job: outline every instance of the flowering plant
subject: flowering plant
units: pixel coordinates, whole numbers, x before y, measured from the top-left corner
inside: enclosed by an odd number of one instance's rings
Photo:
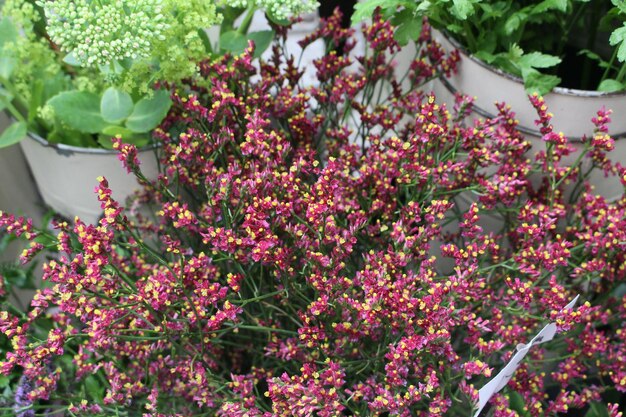
[[[536,91],[545,94],[557,86],[572,88],[610,92],[626,90],[626,3],[622,0],[537,0],[527,1],[505,0],[366,0],[357,4],[353,18],[357,21],[370,15],[375,7],[384,7],[393,17],[399,28],[396,35],[400,40],[413,36],[423,17],[427,16],[436,28],[446,31],[474,56],[493,66],[523,79],[526,89],[530,92]]]
[[[191,0],[139,0],[135,1],[107,0],[8,0],[3,3],[0,24],[0,109],[7,109],[16,121],[0,138],[0,147],[12,145],[23,138],[28,130],[44,136],[49,142],[85,147],[110,147],[110,137],[120,134],[128,141],[142,147],[150,138],[148,133],[162,121],[171,105],[169,93],[162,89],[162,82],[173,83],[198,74],[198,63],[213,54],[218,55],[224,51],[213,48],[204,30],[221,23],[224,38],[228,40],[219,44],[226,49],[234,49],[240,37],[255,41],[260,49],[267,47],[273,35],[270,31],[246,34],[252,13],[260,7],[266,7],[270,15],[279,17],[311,10],[317,5],[314,1],[298,2],[283,0],[250,2],[240,1],[231,6],[215,1]],[[235,30],[235,18],[246,10],[248,18]]]
[[[529,159],[528,144],[517,130],[513,112],[501,103],[497,118],[463,124],[472,102],[462,96],[450,110],[416,87],[434,77],[452,71],[458,55],[445,55],[424,26],[409,74],[397,76],[386,58],[399,50],[390,23],[377,14],[363,33],[372,51],[354,62],[348,55],[354,43],[335,14],[302,44],[324,37],[333,52],[315,62],[319,84],[305,88],[298,84],[302,72],[276,43],[271,61],[255,64],[253,45],[242,54],[200,64],[207,83],[186,82],[172,96],[174,105],[155,135],[162,143],[160,180],[150,184],[140,172],[135,145],[114,141],[122,162],[144,182],[146,189],[126,210],[113,198],[104,177],[95,190],[104,212],[99,224],[55,222],[56,233],[35,230],[26,220],[1,213],[0,226],[33,242],[24,259],[47,247],[60,253],[44,265],[44,279],[51,284],[36,295],[27,313],[0,312],[0,329],[13,345],[0,367],[5,376],[17,367],[24,375],[6,392],[4,408],[22,417],[55,412],[73,415],[217,416],[468,415],[479,396],[478,390],[512,355],[516,345],[527,342],[549,321],[562,332],[552,342],[534,346],[502,393],[496,393],[491,402],[495,416],[543,416],[591,406],[614,417],[620,416],[615,395],[626,390],[626,335],[621,328],[626,312],[624,285],[626,242],[626,197],[612,203],[594,194],[586,182],[589,171],[581,161],[626,180],[626,170],[606,159],[614,140],[605,133],[610,113],[601,109],[579,159],[569,166],[561,161],[573,151],[566,138],[551,129],[550,116],[540,96],[532,96],[547,149]],[[562,309],[577,293],[585,300],[579,308]],[[495,217],[495,232],[486,231],[485,219]],[[286,29],[275,27],[282,38]]]

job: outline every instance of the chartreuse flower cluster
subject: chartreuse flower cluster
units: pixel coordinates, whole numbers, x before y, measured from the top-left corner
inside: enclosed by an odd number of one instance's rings
[[[218,24],[221,20],[214,3],[205,1],[191,0],[180,1],[168,0],[142,0],[130,2],[121,0],[87,1],[54,0],[56,1],[37,1],[45,13],[48,34],[53,42],[63,51],[70,55],[64,60],[85,67],[102,67],[112,75],[122,72],[124,66],[132,68],[133,63],[140,67],[148,65],[152,67],[156,64],[159,71],[165,66],[164,73],[158,79],[169,81],[176,81],[194,74],[194,63],[202,59],[207,53],[202,35],[199,30]],[[172,69],[173,63],[178,64]],[[138,71],[135,67],[135,77]]]
[[[141,173],[135,146],[115,140],[120,159],[145,185],[145,190],[125,208],[113,199],[105,177],[95,188],[104,213],[98,224],[55,221],[55,232],[35,230],[28,220],[0,213],[0,227],[34,242],[22,257],[26,261],[43,248],[59,252],[42,266],[47,287],[36,294],[27,312],[7,307],[0,315],[0,331],[11,344],[0,363],[0,372],[9,377],[0,409],[13,415],[164,416],[470,416],[480,389],[511,357],[520,343],[527,343],[549,322],[560,328],[554,340],[533,347],[507,386],[490,400],[490,416],[561,416],[574,409],[621,417],[619,396],[626,391],[626,292],[626,196],[611,202],[594,193],[587,179],[593,167],[626,181],[626,169],[607,158],[615,142],[606,134],[611,112],[600,109],[578,159],[568,139],[551,128],[551,115],[540,97],[532,96],[546,148],[535,156],[519,130],[512,109],[499,103],[495,118],[468,122],[471,99],[460,97],[450,109],[419,89],[424,82],[453,70],[459,56],[444,54],[424,25],[408,75],[396,74],[387,57],[398,49],[390,23],[377,15],[363,33],[370,47],[368,55],[351,59],[352,31],[341,29],[337,14],[301,43],[305,46],[322,37],[334,52],[314,61],[319,83],[309,88],[299,85],[302,70],[276,46],[270,62],[255,61],[252,46],[243,55],[200,64],[205,83],[188,82],[172,94],[173,108],[154,134],[161,142],[161,177],[151,184]],[[561,310],[578,294],[582,301],[573,310]]]

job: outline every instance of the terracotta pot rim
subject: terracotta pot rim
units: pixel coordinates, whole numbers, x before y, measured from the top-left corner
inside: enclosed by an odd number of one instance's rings
[[[467,58],[489,71],[519,84],[523,85],[523,79],[519,77],[499,69],[483,61],[472,54],[462,45],[447,31],[441,29],[440,33],[457,49]],[[573,97],[592,98],[626,97],[626,90],[615,92],[603,92],[595,90],[583,90],[556,86],[549,94],[554,94]]]

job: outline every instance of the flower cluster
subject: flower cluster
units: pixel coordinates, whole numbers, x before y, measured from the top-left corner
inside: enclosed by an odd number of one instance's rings
[[[548,323],[556,323],[560,332],[553,341],[534,346],[506,387],[490,400],[493,416],[544,416],[590,407],[619,416],[619,396],[626,391],[626,294],[626,195],[613,202],[593,193],[579,159],[573,165],[562,162],[571,149],[566,138],[553,132],[542,98],[531,97],[545,131],[545,151],[532,156],[510,108],[499,103],[494,119],[464,120],[472,101],[459,96],[452,110],[419,88],[422,83],[453,70],[458,57],[444,54],[424,26],[406,82],[384,58],[398,47],[392,36],[394,28],[378,14],[365,34],[371,47],[366,56],[351,58],[352,30],[334,31],[339,16],[329,19],[307,42],[321,37],[337,48],[314,63],[319,83],[307,88],[299,83],[302,71],[276,46],[269,62],[255,61],[253,45],[241,55],[201,64],[201,73],[208,82],[187,82],[172,89],[173,108],[154,136],[161,142],[161,175],[124,210],[114,199],[104,177],[96,190],[105,214],[99,224],[55,222],[56,232],[40,231],[39,241],[59,253],[43,267],[48,287],[37,294],[27,314],[10,310],[0,314],[0,330],[13,344],[0,365],[5,376],[18,369],[26,378],[10,380],[13,387],[28,387],[28,393],[10,396],[6,403],[32,409],[70,410],[74,415],[99,416],[120,414],[151,416],[198,415],[269,417],[366,415],[421,416],[467,415],[478,400],[478,390],[510,360],[518,344],[527,343]],[[596,148],[603,152],[602,168],[609,176],[625,170],[609,161],[606,140],[587,140],[582,157],[599,169]],[[115,143],[130,171],[140,174],[131,145]],[[608,112],[601,110],[595,121],[594,139],[605,134]],[[29,222],[4,215],[2,227],[22,230]],[[577,294],[584,301],[577,308],[563,309]]]
[[[115,60],[132,59],[150,56],[154,43],[166,38],[162,35],[168,24],[162,12],[161,0],[141,0],[132,2],[132,7],[124,1],[116,0],[94,2],[83,0],[56,0],[39,2],[44,9],[48,24],[48,32],[52,40],[64,51],[70,53],[83,66],[108,65]]]
[[[255,7],[264,9],[269,13],[277,18],[282,20],[291,18],[300,14],[315,11],[319,4],[317,0],[234,0],[228,1],[222,0],[218,0],[218,4],[227,5],[231,7],[249,7],[252,3]]]

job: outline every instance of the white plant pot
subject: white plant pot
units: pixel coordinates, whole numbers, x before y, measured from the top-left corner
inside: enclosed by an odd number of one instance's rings
[[[538,129],[534,122],[537,118],[537,114],[529,101],[522,80],[493,67],[470,55],[455,41],[435,31],[433,35],[446,50],[458,49],[461,56],[457,73],[446,80],[438,80],[434,87],[434,91],[441,102],[452,103],[455,92],[474,97],[474,117],[489,117],[496,114],[495,101],[504,102],[511,106],[519,123],[519,129],[532,144],[534,153],[545,147]],[[555,131],[564,133],[577,148],[581,149],[581,138],[585,135],[589,136],[593,134],[593,125],[591,120],[603,106],[613,110],[609,132],[615,139],[615,150],[610,153],[610,158],[614,161],[626,162],[626,92],[608,93],[562,88],[558,87],[544,97],[549,110],[553,115],[552,123]],[[590,179],[595,191],[609,199],[620,198],[624,189],[617,178],[606,179],[601,172],[596,172]],[[573,155],[570,159],[574,160],[577,155]]]
[[[37,135],[29,134],[20,144],[29,164],[34,178],[44,202],[58,213],[72,220],[77,216],[87,223],[96,223],[103,212],[94,189],[99,185],[97,179],[100,175],[106,178],[112,191],[113,198],[123,204],[126,198],[140,187],[134,175],[128,173],[118,158],[116,151],[91,148],[83,148],[59,144],[51,144]],[[158,174],[158,165],[154,148],[149,147],[140,150],[138,156],[143,174],[150,179],[155,179]]]

